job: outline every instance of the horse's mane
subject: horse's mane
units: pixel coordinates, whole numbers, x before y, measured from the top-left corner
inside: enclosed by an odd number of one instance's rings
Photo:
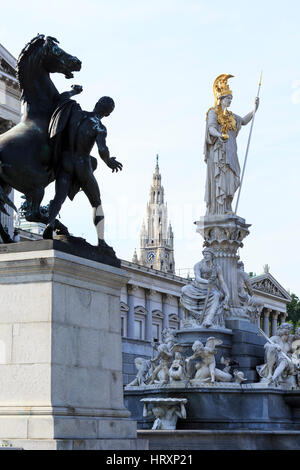
[[[21,97],[24,101],[25,98],[24,93],[24,82],[25,76],[24,78],[25,73],[24,68],[27,63],[28,59],[32,57],[32,56],[44,43],[45,34],[39,34],[30,41],[30,42],[26,44],[19,55],[16,67],[16,76],[19,83],[20,88],[22,92]]]

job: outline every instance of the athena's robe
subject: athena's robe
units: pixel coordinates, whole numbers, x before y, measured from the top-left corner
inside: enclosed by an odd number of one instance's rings
[[[213,108],[208,112],[207,119],[206,131],[204,152],[207,165],[207,175],[206,182],[205,199],[207,207],[207,215],[214,214],[222,214],[232,211],[231,204],[234,195],[240,184],[240,167],[237,154],[237,148],[236,139],[242,124],[242,118],[234,114],[236,122],[236,130],[228,130],[229,139],[221,143],[218,138],[210,134],[209,129],[211,127],[215,128],[218,132],[222,133],[221,125],[219,124],[217,114]]]

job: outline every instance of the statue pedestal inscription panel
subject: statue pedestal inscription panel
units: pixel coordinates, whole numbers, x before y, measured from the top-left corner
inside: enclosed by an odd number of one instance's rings
[[[0,322],[0,440],[7,440],[15,446],[28,449],[135,449],[143,447],[144,443],[136,439],[136,426],[123,402],[120,321],[120,289],[128,279],[121,269],[53,250],[9,253],[9,245],[2,245],[3,250],[6,246],[8,253],[2,253],[0,259],[0,291],[1,297]]]

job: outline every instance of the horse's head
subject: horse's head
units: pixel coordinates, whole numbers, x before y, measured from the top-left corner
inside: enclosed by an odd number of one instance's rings
[[[72,72],[81,70],[81,62],[78,58],[67,53],[62,49],[58,45],[58,40],[52,37],[48,36],[44,40],[45,42],[43,48],[43,64],[46,69],[49,73],[55,73],[55,72],[64,74],[66,78],[73,78]]]

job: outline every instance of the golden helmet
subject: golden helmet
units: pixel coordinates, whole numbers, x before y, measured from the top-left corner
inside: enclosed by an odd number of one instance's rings
[[[227,82],[229,78],[233,77],[233,75],[229,74],[221,74],[214,80],[213,87],[213,91],[215,99],[215,105],[219,104],[219,100],[222,96],[231,95],[232,95],[232,91],[231,91]]]

